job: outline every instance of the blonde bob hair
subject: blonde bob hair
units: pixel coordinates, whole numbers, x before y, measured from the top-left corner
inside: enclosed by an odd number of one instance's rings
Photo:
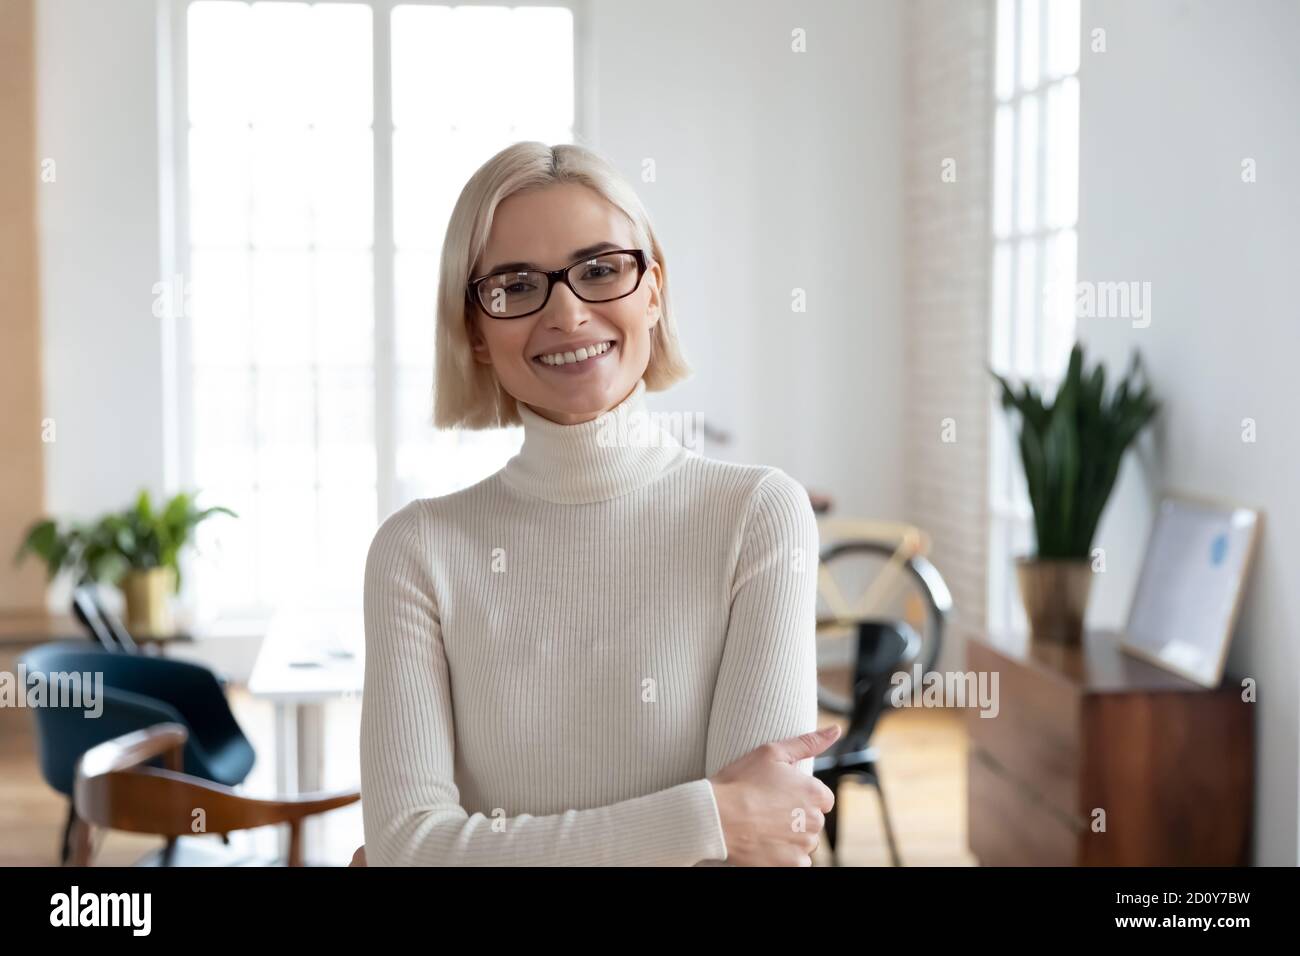
[[[442,250],[437,302],[433,424],[439,428],[485,429],[521,424],[516,400],[501,386],[493,367],[473,360],[470,325],[479,317],[466,289],[470,274],[484,251],[498,204],[520,190],[569,183],[584,184],[622,211],[632,225],[635,242],[661,270],[661,315],[651,330],[650,359],[643,377],[648,391],[661,391],[692,374],[681,352],[669,299],[667,268],[663,253],[642,203],[633,189],[604,158],[583,146],[524,141],[501,150],[474,173],[463,188],[451,214]]]

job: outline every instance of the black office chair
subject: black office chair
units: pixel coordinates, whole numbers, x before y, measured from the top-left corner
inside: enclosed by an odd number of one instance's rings
[[[933,670],[941,649],[946,622],[952,610],[952,596],[937,569],[922,555],[914,552],[898,561],[897,542],[861,538],[832,542],[819,556],[825,571],[841,564],[852,566],[854,562],[897,560],[903,588],[915,600],[921,632],[900,618],[867,618],[850,622],[857,636],[849,696],[841,695],[819,685],[818,700],[820,710],[848,718],[848,729],[827,752],[814,760],[814,775],[836,794],[836,805],[826,816],[824,830],[834,865],[838,865],[837,838],[839,784],[847,778],[871,784],[877,791],[891,862],[896,867],[902,863],[878,768],[878,753],[869,741],[882,715],[892,707],[893,675],[911,670],[919,662],[923,674]],[[837,621],[827,620],[821,623],[833,628]]]
[[[814,759],[814,775],[836,794],[836,803],[826,815],[824,830],[834,863],[838,866],[837,839],[837,811],[839,804],[839,784],[849,777],[873,786],[877,791],[891,862],[895,867],[902,865],[877,763],[879,754],[869,741],[881,715],[889,704],[889,697],[894,686],[890,680],[897,671],[908,669],[916,659],[921,646],[921,637],[905,621],[863,622],[858,625],[858,652],[853,675],[854,702],[849,714],[849,727],[828,752]]]

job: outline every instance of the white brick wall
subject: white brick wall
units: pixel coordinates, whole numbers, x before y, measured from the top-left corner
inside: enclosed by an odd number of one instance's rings
[[[956,618],[938,667],[963,670],[965,635],[985,628],[988,508],[988,425],[991,391],[987,367],[989,323],[992,93],[995,11],[994,0],[914,0],[906,4],[904,31],[904,205],[905,439],[904,456],[906,518],[933,536],[932,559],[952,588]],[[944,419],[953,419],[956,441],[944,442]],[[944,160],[955,160],[955,182],[945,182]]]

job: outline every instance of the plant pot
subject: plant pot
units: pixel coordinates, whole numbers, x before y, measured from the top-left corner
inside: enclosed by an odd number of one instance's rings
[[[1057,559],[1018,558],[1016,564],[1020,591],[1030,626],[1031,638],[1035,641],[1076,647],[1082,643],[1084,618],[1093,576],[1091,565],[1087,559],[1067,560]]]
[[[134,570],[127,573],[119,585],[126,602],[126,628],[135,637],[164,636],[171,634],[174,628],[169,599],[175,590],[175,575],[171,568],[157,567],[143,570]]]

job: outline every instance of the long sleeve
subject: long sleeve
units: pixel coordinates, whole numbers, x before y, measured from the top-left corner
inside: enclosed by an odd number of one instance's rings
[[[819,532],[808,494],[799,483],[779,469],[772,469],[757,488],[743,538],[731,595],[731,608],[723,656],[713,697],[707,743],[706,776],[766,742],[815,731],[817,718],[817,688],[815,635]],[[812,774],[812,758],[799,763],[799,770]]]
[[[363,820],[367,858],[372,865],[476,866],[481,865],[684,865],[726,855],[721,826],[711,784],[703,778],[605,806],[541,816],[489,817],[463,810],[454,778],[455,742],[450,676],[444,651],[440,618],[428,563],[430,552],[418,500],[390,516],[376,533],[367,557],[364,588],[366,651],[360,754]]]
[[[815,631],[819,531],[807,492],[795,479],[774,468],[758,486],[746,526],[732,589],[731,608],[724,651],[713,698],[707,741],[706,777],[766,742],[814,731],[817,725],[817,687]],[[811,775],[813,759],[800,760],[798,770]]]

